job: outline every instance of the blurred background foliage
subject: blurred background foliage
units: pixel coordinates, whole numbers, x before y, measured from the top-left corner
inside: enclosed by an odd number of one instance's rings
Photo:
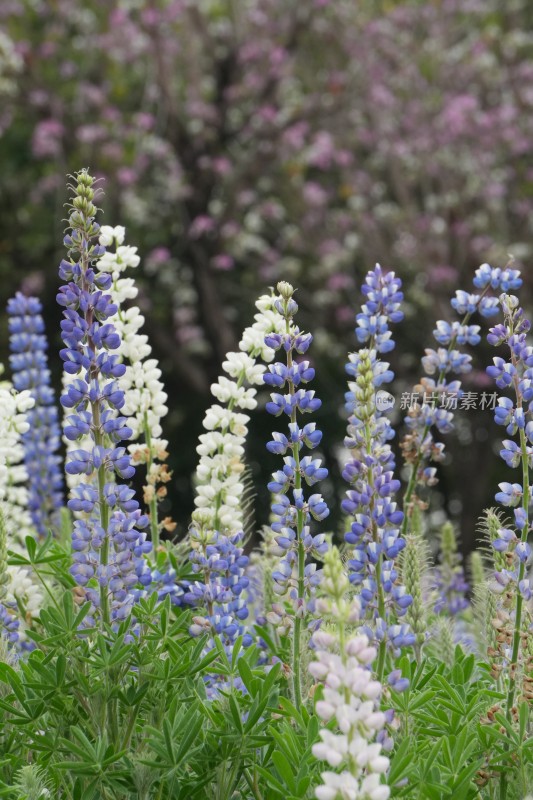
[[[104,179],[103,222],[127,226],[127,243],[138,246],[143,262],[137,276],[149,336],[164,373],[171,411],[165,423],[174,473],[168,508],[184,534],[191,512],[195,447],[211,384],[227,351],[236,347],[242,328],[252,321],[254,299],[282,277],[297,285],[303,327],[312,330],[327,461],[333,476],[325,493],[343,492],[336,465],[345,425],[342,404],[346,353],[355,346],[354,319],[362,277],[377,261],[401,275],[406,289],[406,319],[396,332],[398,344],[391,359],[400,376],[394,388],[397,397],[413,385],[436,318],[450,318],[449,298],[457,288],[470,289],[473,270],[484,261],[503,266],[511,252],[526,275],[524,303],[531,297],[531,225],[533,209],[533,7],[529,0],[441,0],[413,2],[324,0],[0,0],[0,304],[19,289],[40,295],[44,303],[53,357],[59,348],[59,311],[55,304],[57,265],[61,257],[66,175],[84,166]],[[456,432],[448,438],[449,457],[441,472],[442,505],[433,519],[444,512],[460,523],[464,550],[471,549],[478,512],[489,503],[498,465],[493,452],[498,435],[488,411],[458,413]],[[272,466],[264,450],[269,419],[256,413],[251,428],[249,461],[259,489],[259,509],[267,513],[262,487]],[[483,368],[493,355],[481,348],[465,387],[477,391],[488,387]],[[1,324],[0,361],[7,362],[5,314]],[[51,358],[56,380],[59,384],[60,360]]]

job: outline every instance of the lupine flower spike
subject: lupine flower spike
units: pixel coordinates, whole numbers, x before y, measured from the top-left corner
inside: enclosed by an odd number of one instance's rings
[[[383,678],[387,641],[394,650],[414,644],[414,636],[407,624],[397,622],[405,613],[413,599],[400,582],[395,561],[405,545],[405,539],[399,535],[403,516],[393,497],[400,487],[400,481],[394,478],[395,461],[393,452],[388,442],[395,436],[380,400],[388,394],[381,388],[394,378],[388,363],[380,360],[379,354],[389,352],[395,347],[388,325],[404,318],[400,306],[402,300],[401,281],[392,273],[385,274],[377,264],[375,269],[368,273],[362,290],[366,301],[357,317],[357,339],[367,346],[350,355],[346,370],[353,379],[346,395],[346,408],[350,414],[348,432],[344,442],[351,455],[343,470],[343,477],[351,485],[341,506],[352,524],[344,539],[351,547],[349,563],[350,581],[358,587],[363,618],[369,621],[369,634],[379,642],[378,677]]]
[[[134,492],[118,480],[131,478],[135,473],[128,451],[119,443],[133,434],[125,418],[117,414],[125,404],[124,394],[118,383],[126,369],[118,354],[110,353],[120,348],[120,337],[108,320],[118,311],[108,292],[111,284],[111,275],[97,270],[96,262],[104,255],[105,247],[97,241],[101,229],[95,220],[97,209],[94,203],[94,180],[85,170],[75,176],[74,196],[69,217],[69,230],[64,240],[70,258],[61,262],[59,273],[66,284],[60,288],[57,300],[63,308],[62,337],[66,347],[61,351],[65,372],[75,377],[61,397],[62,406],[72,410],[64,430],[68,440],[75,441],[89,435],[90,445],[72,450],[67,455],[66,472],[73,475],[84,475],[89,481],[71,489],[68,505],[72,511],[83,512],[84,518],[75,520],[72,541],[74,563],[71,572],[105,623],[126,618],[133,604],[132,588],[138,583],[138,570],[142,570],[143,554],[152,549],[143,531],[149,519],[142,515],[134,498]]]
[[[245,330],[237,352],[228,353],[222,367],[225,374],[210,388],[218,402],[207,410],[204,420],[205,433],[201,435],[197,450],[201,458],[197,471],[197,492],[189,538],[192,549],[190,555],[192,568],[198,579],[188,587],[183,597],[184,601],[206,612],[205,616],[195,615],[191,629],[193,635],[207,633],[219,637],[229,653],[236,638],[242,634],[244,644],[249,645],[253,639],[243,625],[249,614],[248,597],[249,578],[246,573],[249,561],[243,550],[243,510],[241,502],[243,494],[244,448],[249,418],[245,412],[256,408],[256,385],[262,385],[265,365],[255,363],[258,357],[271,362],[275,353],[265,342],[265,335],[278,330],[283,322],[272,308],[273,298],[264,295],[255,303],[258,310],[253,324]],[[222,683],[214,675],[208,688],[213,693],[221,688]]]
[[[508,358],[495,357],[487,371],[500,389],[512,391],[512,397],[500,397],[495,412],[495,421],[504,427],[509,438],[518,436],[518,444],[514,438],[504,439],[500,455],[511,469],[521,468],[520,482],[504,482],[499,485],[500,490],[495,496],[498,503],[514,511],[514,522],[499,529],[492,543],[493,548],[503,556],[505,566],[495,572],[492,589],[502,596],[502,606],[509,616],[510,625],[502,626],[498,638],[503,641],[507,638],[509,646],[505,655],[509,664],[508,692],[506,706],[507,720],[512,722],[517,680],[523,666],[521,650],[522,632],[528,629],[532,622],[528,604],[533,595],[532,585],[528,575],[528,566],[531,562],[531,548],[527,540],[531,529],[530,510],[532,491],[529,481],[529,472],[533,464],[533,347],[526,343],[531,323],[526,319],[517,297],[504,293],[499,298],[505,322],[490,329],[487,339],[492,346],[506,345],[509,354]],[[506,777],[503,772],[499,795],[505,798],[507,789]]]
[[[126,230],[121,226],[101,226],[98,242],[106,247],[106,251],[97,262],[98,269],[111,275],[112,281],[109,291],[112,301],[117,307],[117,312],[109,318],[121,340],[119,354],[126,368],[123,376],[119,377],[119,385],[125,396],[125,402],[120,414],[128,418],[128,426],[132,428],[131,443],[128,447],[134,464],[146,464],[146,482],[143,493],[145,503],[149,510],[151,539],[154,550],[158,547],[161,528],[170,533],[177,527],[170,517],[159,522],[158,503],[167,495],[166,485],[171,476],[166,464],[168,442],[162,438],[161,420],[169,412],[166,405],[167,397],[161,379],[161,372],[157,360],[151,357],[152,349],[142,329],[145,320],[137,306],[131,303],[138,297],[138,289],[133,278],[123,276],[126,270],[138,267],[140,262],[136,247],[124,244]]]
[[[322,784],[314,790],[317,800],[337,800],[344,797],[353,800],[387,800],[391,790],[382,782],[389,767],[389,759],[382,751],[382,745],[379,740],[385,732],[386,714],[379,710],[379,701],[382,691],[381,682],[372,679],[371,666],[378,654],[365,634],[348,635],[348,629],[358,622],[361,609],[358,598],[347,599],[350,583],[345,575],[338,550],[334,547],[326,555],[316,608],[323,620],[324,628],[314,633],[315,658],[308,667],[312,676],[324,685],[315,709],[324,726],[320,731],[320,742],[311,747],[315,758],[326,762],[331,769],[321,773]]]
[[[300,426],[298,415],[312,413],[320,408],[321,402],[313,391],[301,387],[313,379],[315,372],[308,361],[299,357],[306,354],[312,341],[312,336],[300,331],[293,320],[298,309],[292,285],[281,281],[276,288],[279,293],[273,305],[286,326],[284,332],[266,335],[265,341],[268,346],[285,354],[286,361],[271,363],[264,377],[265,384],[275,389],[265,409],[275,417],[288,416],[288,435],[276,431],[266,448],[272,453],[284,456],[284,467],[274,473],[268,487],[275,497],[272,509],[274,520],[272,528],[276,535],[277,553],[283,557],[277,569],[272,574],[275,592],[288,596],[294,615],[292,673],[294,700],[298,707],[302,700],[301,671],[302,624],[307,615],[312,593],[320,578],[320,573],[313,562],[308,563],[308,556],[322,557],[327,550],[326,535],[311,533],[311,519],[322,521],[330,512],[321,495],[314,492],[306,497],[303,484],[311,487],[328,475],[327,470],[321,465],[321,461],[310,456],[300,456],[303,448],[314,449],[320,444],[322,434],[313,422]]]
[[[28,477],[24,463],[24,447],[21,438],[28,433],[30,428],[28,414],[36,403],[29,390],[16,391],[11,383],[6,380],[0,382],[0,505],[6,527],[10,534],[10,549],[21,549],[27,537],[35,534],[29,509],[27,482]],[[0,376],[5,369],[0,363]]]
[[[413,397],[414,402],[410,407],[405,421],[410,431],[404,438],[401,445],[405,462],[410,465],[410,476],[404,497],[404,520],[402,526],[402,536],[407,532],[413,506],[418,500],[416,493],[419,486],[432,486],[436,484],[436,467],[429,465],[442,462],[444,455],[444,443],[435,441],[433,434],[434,427],[441,435],[453,430],[453,412],[458,406],[462,393],[460,380],[448,380],[451,374],[466,374],[471,371],[471,356],[457,349],[466,345],[475,346],[480,342],[480,326],[470,324],[472,316],[476,313],[487,319],[498,313],[498,298],[488,295],[490,291],[518,289],[522,282],[519,271],[508,266],[502,269],[483,264],[476,271],[473,283],[478,292],[473,295],[459,289],[451,301],[451,306],[461,318],[451,323],[441,320],[437,322],[433,334],[439,346],[437,350],[428,348],[422,362],[426,376],[422,378]],[[488,395],[484,394],[481,402],[489,403]]]
[[[34,528],[39,536],[45,536],[51,528],[57,532],[59,525],[59,510],[63,503],[63,479],[60,467],[61,459],[57,452],[60,445],[60,431],[54,393],[50,386],[50,374],[47,363],[47,342],[44,331],[44,323],[41,315],[42,306],[39,299],[18,294],[8,301],[8,306],[11,356],[10,362],[15,390],[28,390],[36,403],[28,413],[29,428],[22,438],[24,449],[24,460],[28,476],[28,503]]]
[[[244,331],[239,347],[239,352],[228,353],[222,367],[224,373],[210,389],[218,402],[207,410],[203,424],[206,432],[200,436],[200,443],[197,449],[200,459],[196,474],[196,509],[192,515],[194,523],[224,533],[237,533],[244,528],[241,500],[244,489],[242,479],[245,466],[243,457],[249,417],[246,412],[256,408],[256,386],[262,386],[266,365],[256,362],[259,358],[268,363],[274,359],[274,350],[265,343],[265,335],[282,331],[285,322],[273,308],[274,299],[266,294],[256,301],[257,313],[253,324]]]

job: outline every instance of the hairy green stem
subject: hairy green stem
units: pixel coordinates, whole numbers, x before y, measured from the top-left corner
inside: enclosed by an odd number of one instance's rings
[[[301,667],[300,662],[301,658],[302,626],[303,618],[299,615],[304,612],[298,607],[296,611],[294,626],[292,671],[293,675],[293,690],[295,706],[300,709],[302,701],[301,674]],[[297,588],[297,601],[304,601],[305,587],[305,565],[306,555],[302,536],[304,525],[304,515],[302,510],[298,510],[296,530],[297,542]],[[301,489],[299,441],[292,444],[292,454],[295,464],[295,471],[294,486],[295,490]],[[290,370],[292,366],[292,353],[289,349],[287,356],[287,365]],[[296,408],[291,413],[291,423],[296,423]],[[290,396],[294,396],[294,386],[290,382],[289,387]],[[291,333],[288,319],[286,325],[287,334]]]
[[[151,538],[153,550],[155,555],[159,545],[159,532],[158,513],[156,492],[154,487],[154,491],[149,503],[149,511]],[[147,450],[147,482],[150,475],[153,463],[153,458],[151,434],[150,427],[148,423],[148,418],[146,410],[143,415],[143,424],[145,439]]]
[[[516,677],[520,644],[522,620],[523,597],[518,587],[524,578],[525,572],[525,561],[520,561],[517,584],[515,616],[515,622],[513,636],[508,690],[506,702],[506,719],[511,725],[513,716],[512,712],[513,708],[516,689]],[[527,450],[527,439],[525,431],[522,427],[519,432],[520,436],[522,471],[523,499],[522,506],[526,516],[526,523],[522,530],[521,541],[527,542],[529,527],[529,505],[530,501],[529,482],[529,458]],[[508,788],[506,771],[503,769],[500,780],[500,800],[505,800]],[[515,373],[514,384],[517,400],[517,408],[522,408],[522,398],[518,384],[518,379]],[[512,361],[514,366],[516,361],[514,354],[512,354]]]

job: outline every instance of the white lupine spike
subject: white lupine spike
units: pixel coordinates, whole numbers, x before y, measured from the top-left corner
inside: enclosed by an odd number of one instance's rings
[[[381,742],[376,741],[377,734],[383,731],[386,721],[384,713],[379,710],[379,700],[382,690],[381,682],[373,679],[369,666],[378,653],[363,633],[346,638],[346,627],[359,619],[360,608],[356,597],[349,601],[346,597],[348,583],[339,553],[334,547],[326,556],[323,581],[321,585],[322,596],[316,601],[325,625],[329,622],[332,626],[331,632],[322,630],[313,635],[314,657],[308,668],[311,675],[324,684],[322,698],[315,703],[315,712],[325,725],[319,732],[320,741],[312,746],[313,757],[325,762],[332,769],[321,772],[322,784],[315,789],[316,800],[387,800],[391,791],[382,781],[382,775],[388,771],[389,759],[383,752]]]
[[[30,429],[26,417],[26,412],[33,407],[35,401],[29,391],[17,392],[8,380],[0,382],[0,506],[7,535],[9,548],[17,552],[25,553],[25,537],[35,535],[28,506],[27,471],[24,462],[24,448],[20,437]],[[6,586],[6,603],[15,603],[18,599],[22,604],[28,616],[37,617],[42,609],[44,599],[42,589],[29,570],[18,566],[7,567],[9,580]],[[24,639],[24,628],[25,620],[21,620],[20,636]],[[4,367],[0,364],[0,375]]]
[[[211,392],[218,402],[212,405],[206,412],[203,424],[208,433],[200,435],[197,450],[200,460],[196,473],[197,488],[196,507],[192,520],[205,527],[218,528],[227,534],[241,531],[243,524],[241,501],[244,486],[239,481],[244,469],[243,455],[249,417],[238,410],[252,410],[257,406],[255,385],[262,385],[265,365],[256,363],[258,356],[267,361],[272,360],[275,352],[264,344],[265,334],[272,332],[282,332],[283,321],[279,315],[271,312],[273,297],[264,295],[256,303],[257,313],[253,324],[243,332],[238,352],[229,352],[222,364],[223,375],[211,387]],[[206,485],[216,490],[214,494],[205,490]]]
[[[24,451],[21,436],[29,430],[26,413],[35,403],[29,391],[17,392],[8,380],[0,382],[0,503],[8,533],[16,534],[19,543],[22,545],[26,536],[33,535],[31,516],[28,509],[27,472],[24,463]],[[4,367],[0,364],[0,375]]]

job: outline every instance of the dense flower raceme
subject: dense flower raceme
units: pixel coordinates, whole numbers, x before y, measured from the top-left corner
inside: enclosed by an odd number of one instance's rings
[[[274,591],[290,600],[295,617],[293,636],[293,689],[296,702],[301,703],[300,666],[301,626],[321,574],[313,561],[307,559],[313,556],[322,558],[328,547],[325,535],[311,533],[311,519],[321,521],[328,516],[329,510],[321,495],[315,492],[306,497],[303,484],[312,487],[329,474],[321,464],[321,460],[308,455],[301,457],[303,447],[312,450],[320,444],[322,434],[312,422],[300,426],[299,415],[313,413],[322,406],[314,391],[302,387],[313,379],[315,372],[309,361],[300,357],[306,354],[312,341],[312,335],[301,332],[293,320],[298,308],[293,296],[294,290],[290,284],[281,281],[277,287],[279,294],[274,303],[275,309],[285,324],[285,332],[266,335],[265,343],[285,355],[285,361],[270,364],[264,376],[264,383],[275,389],[265,409],[276,417],[288,416],[288,435],[276,431],[266,448],[272,453],[284,456],[284,467],[273,474],[268,487],[274,497],[272,508],[272,529],[276,535],[277,554],[283,557],[277,569],[272,574]]]
[[[441,462],[444,457],[444,444],[434,440],[433,429],[444,435],[453,429],[453,411],[458,408],[458,402],[462,395],[461,380],[449,380],[450,373],[465,374],[471,370],[471,356],[458,349],[466,345],[475,346],[480,342],[480,326],[469,324],[475,312],[488,319],[498,313],[498,298],[488,295],[490,291],[517,289],[523,284],[519,271],[510,267],[494,268],[485,263],[476,270],[473,283],[477,293],[469,293],[458,289],[450,304],[462,320],[451,323],[441,320],[436,323],[434,336],[439,346],[437,350],[427,348],[421,362],[426,373],[417,387],[405,421],[409,431],[401,445],[405,460],[411,467],[410,479],[404,498],[405,516],[403,526],[404,533],[410,517],[418,486],[433,486],[436,482],[436,467],[428,465]],[[486,393],[481,402],[488,406],[490,399]]]
[[[166,494],[166,484],[170,478],[166,463],[168,442],[162,438],[161,420],[169,412],[166,404],[167,396],[161,381],[161,372],[157,360],[151,357],[152,350],[147,336],[141,332],[145,320],[139,308],[131,303],[138,295],[138,289],[133,279],[122,274],[128,269],[138,267],[140,262],[136,247],[124,245],[125,229],[121,226],[101,226],[99,241],[107,250],[97,262],[98,269],[111,275],[113,280],[109,290],[112,301],[117,307],[117,312],[108,319],[109,323],[113,324],[122,341],[118,353],[126,367],[124,375],[119,378],[119,385],[125,396],[125,402],[120,414],[128,418],[128,425],[132,430],[131,438],[135,441],[127,447],[135,464],[146,464],[147,476],[143,494],[145,502],[149,509],[152,544],[157,548],[161,526],[168,531],[175,530],[175,523],[168,517],[159,524],[157,504]]]
[[[399,535],[403,515],[393,498],[401,483],[394,478],[395,461],[389,442],[395,434],[385,412],[387,393],[381,387],[390,382],[394,376],[387,363],[380,360],[380,354],[390,352],[394,346],[388,324],[401,321],[403,314],[400,307],[403,297],[400,280],[392,273],[385,273],[378,265],[368,274],[362,289],[366,301],[357,317],[356,336],[366,347],[351,355],[346,370],[353,379],[346,395],[346,407],[350,414],[348,432],[345,442],[350,454],[342,475],[352,486],[342,504],[351,526],[344,538],[350,546],[350,580],[358,589],[364,618],[372,622],[369,631],[380,644],[379,671],[382,677],[386,643],[390,643],[394,650],[414,643],[414,638],[407,624],[397,624],[413,600],[398,580],[396,560],[406,541]],[[386,401],[383,408],[379,399]]]
[[[131,303],[138,295],[138,289],[133,278],[122,275],[126,270],[137,267],[140,262],[136,247],[124,245],[125,229],[121,226],[101,226],[98,241],[106,250],[96,263],[96,268],[102,272],[109,274],[111,281],[107,291],[116,310],[107,318],[107,323],[113,325],[120,338],[120,345],[117,350],[117,357],[125,367],[125,372],[118,380],[119,387],[124,393],[125,402],[120,411],[121,417],[127,417],[133,443],[127,447],[135,464],[147,464],[147,482],[144,488],[144,499],[150,514],[152,543],[156,546],[159,540],[160,526],[172,531],[175,526],[169,518],[159,523],[156,503],[167,493],[164,485],[170,478],[166,463],[168,441],[162,439],[161,419],[168,411],[165,404],[167,397],[160,380],[161,372],[156,359],[150,358],[151,350],[147,336],[141,332],[144,320],[139,308]],[[88,432],[84,438],[74,442],[65,437],[67,451],[79,447],[90,447],[90,436]],[[67,475],[67,482],[70,488],[88,480],[86,475]],[[65,372],[63,376],[64,390],[76,379],[75,375]],[[110,409],[109,413],[117,416],[119,411]],[[64,426],[69,424],[65,417]]]
[[[63,308],[62,337],[66,347],[61,351],[65,372],[76,377],[67,387],[61,398],[61,404],[72,412],[63,431],[69,440],[75,441],[89,434],[91,445],[72,450],[67,455],[66,472],[86,476],[91,481],[72,488],[68,508],[85,516],[75,521],[72,540],[74,555],[71,573],[105,621],[121,619],[129,613],[134,597],[132,590],[144,573],[144,554],[152,549],[143,531],[149,519],[140,512],[132,490],[117,481],[131,478],[135,471],[126,448],[119,441],[130,438],[132,431],[125,418],[117,414],[125,404],[124,393],[117,382],[127,371],[119,355],[110,353],[120,348],[120,336],[108,321],[118,310],[108,293],[112,280],[110,273],[96,271],[96,262],[105,254],[105,247],[96,241],[101,231],[95,219],[93,179],[85,170],[77,174],[69,221],[69,232],[64,239],[70,258],[61,262],[59,276],[68,282],[59,290],[58,301]]]
[[[203,424],[206,431],[200,437],[200,443],[197,449],[200,459],[196,474],[196,509],[193,513],[193,522],[200,522],[205,527],[225,533],[237,533],[243,529],[243,513],[241,503],[244,488],[242,480],[245,467],[243,456],[249,418],[246,412],[256,408],[256,386],[263,384],[264,365],[256,362],[258,358],[271,363],[275,351],[265,343],[265,335],[282,331],[285,322],[273,308],[274,299],[268,295],[263,295],[256,302],[257,313],[253,324],[245,329],[239,345],[239,352],[229,352],[222,366],[224,373],[210,389],[218,402],[207,410]]]
[[[225,373],[210,389],[218,402],[207,410],[204,420],[205,433],[200,436],[200,443],[197,449],[201,459],[196,473],[197,493],[189,539],[192,546],[190,557],[192,568],[198,579],[188,587],[183,597],[186,603],[205,610],[206,616],[195,616],[191,632],[196,635],[209,630],[212,635],[220,635],[228,649],[237,636],[243,634],[245,645],[252,642],[243,625],[249,614],[247,599],[249,580],[246,571],[250,560],[243,552],[243,514],[242,499],[245,487],[242,481],[244,470],[244,446],[249,418],[244,412],[256,408],[256,385],[262,385],[265,366],[256,362],[259,357],[266,361],[272,361],[275,352],[265,343],[265,336],[280,329],[284,322],[273,309],[274,298],[262,295],[256,303],[258,312],[252,325],[245,329],[237,352],[228,353],[222,367]]]
[[[29,506],[33,524],[39,536],[45,536],[52,525],[55,530],[59,524],[58,513],[63,503],[63,478],[60,457],[57,452],[60,445],[60,431],[54,393],[50,385],[50,374],[47,362],[48,343],[45,335],[41,301],[19,293],[8,302],[11,357],[10,362],[15,390],[28,390],[36,403],[28,413],[29,430],[22,437],[24,448],[24,461],[28,475],[28,486]]]
[[[28,476],[23,462],[24,454],[23,438],[30,429],[29,417],[35,401],[28,390],[17,391],[9,381],[2,381],[0,385],[0,549],[0,582],[3,593],[1,600],[4,608],[3,619],[6,625],[17,608],[16,625],[13,617],[12,624],[17,636],[11,641],[27,647],[24,631],[31,619],[38,617],[43,604],[43,593],[41,585],[26,567],[7,565],[7,547],[15,552],[24,552],[24,538],[35,534],[29,509],[27,482]]]
[[[382,781],[389,767],[389,759],[382,751],[388,713],[379,711],[379,702],[382,691],[381,682],[373,680],[370,668],[378,653],[365,634],[347,635],[347,628],[359,622],[361,609],[358,598],[347,599],[349,584],[338,552],[334,549],[326,555],[317,608],[322,617],[324,628],[312,635],[315,648],[314,659],[309,666],[310,674],[324,685],[320,698],[315,705],[316,713],[325,725],[320,732],[320,742],[313,745],[312,751],[315,758],[326,762],[331,769],[321,773],[322,784],[315,789],[315,796],[319,800],[387,800],[391,791]]]
[[[27,473],[24,464],[24,449],[21,438],[29,431],[28,413],[36,403],[28,390],[17,392],[8,380],[0,381],[0,503],[7,529],[13,533],[15,543],[22,545],[26,536],[33,534],[32,521],[28,506]],[[0,364],[0,375],[4,370]]]
[[[507,624],[501,626],[498,639],[503,656],[511,665],[508,705],[508,715],[513,704],[517,666],[520,658],[520,645],[523,631],[531,628],[533,618],[530,600],[533,596],[533,587],[528,573],[531,562],[531,547],[527,539],[531,529],[530,509],[533,490],[529,482],[529,472],[533,464],[533,347],[527,343],[527,335],[531,326],[519,304],[518,297],[503,293],[499,299],[504,315],[504,323],[491,328],[487,338],[492,346],[506,345],[509,352],[508,360],[496,356],[486,371],[495,381],[499,389],[512,391],[513,397],[500,397],[494,413],[496,423],[503,426],[510,437],[518,437],[518,444],[514,438],[505,439],[500,454],[510,469],[522,468],[520,482],[501,482],[495,499],[501,504],[514,510],[514,525],[500,527],[492,540],[492,545],[499,557],[495,559],[496,569],[490,588],[501,596],[501,608],[506,611]]]

